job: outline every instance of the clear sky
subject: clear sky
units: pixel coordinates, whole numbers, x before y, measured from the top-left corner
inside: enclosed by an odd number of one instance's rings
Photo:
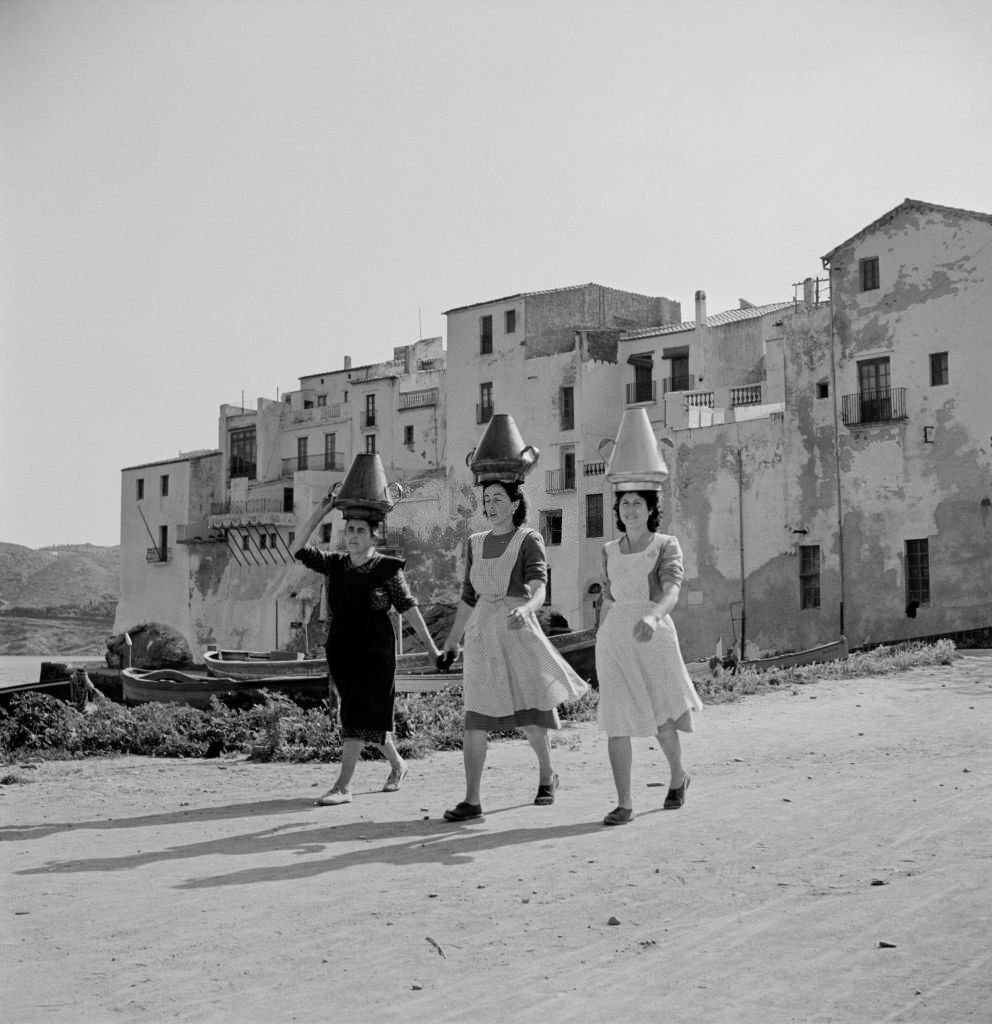
[[[992,213],[992,17],[987,0],[102,0],[1,0],[0,5],[0,406],[0,540],[20,544],[119,543],[120,469],[216,445],[219,405],[293,390],[299,376],[387,358],[397,345],[444,333],[443,310],[508,294],[590,282],[672,298],[692,320],[694,290],[706,289],[709,312],[792,298],[793,283],[821,271],[820,256],[907,197]]]

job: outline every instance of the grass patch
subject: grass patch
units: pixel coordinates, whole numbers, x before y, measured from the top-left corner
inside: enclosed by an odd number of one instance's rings
[[[215,699],[207,711],[182,705],[153,703],[129,707],[105,701],[89,704],[84,712],[42,692],[14,695],[8,709],[0,711],[0,763],[9,764],[24,757],[55,759],[134,754],[163,757],[214,757],[226,753],[242,753],[255,759],[299,762],[340,760],[341,738],[336,718],[323,708],[303,709],[281,694],[266,694],[266,702],[251,708],[230,708]],[[826,679],[843,679],[890,674],[921,666],[950,664],[956,656],[954,642],[944,639],[931,644],[911,642],[854,653],[842,661],[763,672],[748,670],[696,679],[697,688],[704,703],[723,703],[787,687],[795,687]],[[420,759],[435,751],[462,748],[462,700],[460,691],[449,689],[430,694],[407,695],[397,700],[395,740],[402,757]],[[585,696],[558,709],[564,725],[595,719],[599,693],[591,689]],[[4,785],[26,781],[8,772]],[[366,757],[376,760],[380,756],[374,748],[366,748]],[[553,741],[568,743],[567,729]],[[492,738],[518,736],[518,732],[506,732]]]

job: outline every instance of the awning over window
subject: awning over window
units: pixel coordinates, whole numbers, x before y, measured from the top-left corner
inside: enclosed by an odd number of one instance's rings
[[[629,356],[627,361],[629,365],[653,368],[653,353],[644,353],[642,354],[636,354]]]
[[[673,359],[677,358],[688,357],[689,353],[689,346],[686,345],[680,346],[662,349],[662,358],[667,359]]]

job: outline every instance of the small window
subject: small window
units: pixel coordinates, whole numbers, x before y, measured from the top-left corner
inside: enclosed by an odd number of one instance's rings
[[[829,382],[825,381],[821,381],[816,384],[816,399],[824,399],[829,398],[830,393]]]
[[[365,435],[365,450],[366,454],[376,454],[376,435],[372,434]]]
[[[880,287],[879,280],[879,257],[864,258],[859,261],[860,291],[876,290]]]
[[[304,409],[312,409],[314,406],[313,400],[305,399],[303,405]]]
[[[162,474],[160,482],[160,494],[164,497],[169,495],[169,474]]]
[[[348,390],[344,390],[343,393],[343,400],[342,398],[343,403],[348,403],[349,399],[349,394]]]
[[[562,544],[562,510],[549,510],[540,512],[540,531],[546,546],[557,546]]]
[[[250,533],[246,532],[242,536],[242,548],[245,552],[250,550]]]
[[[477,406],[477,423],[486,423],[492,418],[493,412],[493,386],[492,382],[484,382],[479,385],[479,402]]]
[[[332,534],[332,523],[324,523],[321,527],[321,542],[325,544],[330,543]]]
[[[586,494],[586,538],[599,538],[604,536],[604,508],[603,495],[598,493]]]
[[[284,394],[284,403],[287,404],[291,404],[292,399],[290,394],[286,394],[285,396]]]
[[[326,407],[327,403],[327,394],[321,394],[317,396],[316,403],[318,407]]]
[[[814,609],[820,607],[820,545],[801,545],[799,549],[800,609]]]
[[[136,480],[136,500],[144,500],[144,486],[145,482],[143,477]]]
[[[294,489],[291,487],[283,487],[283,495],[282,510],[286,513],[292,513],[294,510]]]
[[[264,551],[267,547],[267,535],[261,533],[259,540],[259,549]]]
[[[308,436],[297,437],[297,469],[302,470],[308,469]]]
[[[936,386],[947,385],[949,382],[948,352],[930,353],[930,382],[931,386]]]
[[[409,447],[414,446],[414,427],[411,425],[404,425],[404,444]]]
[[[506,334],[513,334],[516,330],[516,309],[506,310],[504,316],[504,329]]]
[[[295,531],[289,531],[287,537],[288,537],[287,542],[291,550],[293,546],[295,541]]]
[[[574,388],[570,386],[560,388],[559,395],[560,430],[570,430],[574,429]]]
[[[909,540],[905,541],[906,585],[906,592],[907,604],[915,602],[919,605],[928,605],[930,601],[929,562],[928,538]]]
[[[168,536],[169,528],[166,524],[159,527],[159,556],[158,561],[165,562],[169,561]]]
[[[480,354],[491,354],[493,350],[492,343],[493,331],[493,327],[492,323],[493,319],[491,315],[480,316]]]

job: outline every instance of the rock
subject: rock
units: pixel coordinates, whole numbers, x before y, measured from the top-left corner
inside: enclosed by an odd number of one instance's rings
[[[125,631],[132,641],[130,667],[147,668],[185,667],[194,664],[194,657],[187,640],[179,631],[170,626],[155,622],[141,623]],[[109,668],[120,668],[128,666],[128,650],[123,633],[108,638],[106,659]]]

